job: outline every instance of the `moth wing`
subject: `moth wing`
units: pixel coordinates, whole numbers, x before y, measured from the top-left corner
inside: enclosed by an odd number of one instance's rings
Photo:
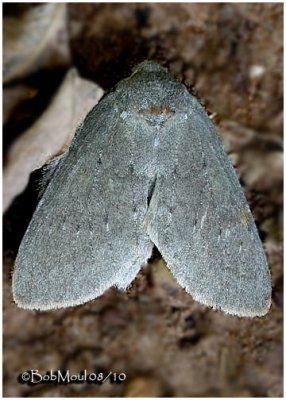
[[[192,98],[189,115],[188,113],[184,123],[181,118],[165,127],[162,136],[172,138],[171,150],[163,155],[166,165],[158,172],[156,183],[145,222],[145,228],[180,285],[198,301],[206,305],[221,309],[228,313],[243,316],[265,315],[270,306],[271,288],[270,277],[264,252],[255,224],[238,179],[218,137],[215,129],[202,107]]]
[[[113,285],[124,288],[134,279],[142,264],[148,257],[152,250],[152,243],[143,231],[143,220],[147,207],[145,190],[147,186],[136,177],[132,168],[132,132],[123,126],[124,122],[114,110],[116,102],[116,93],[112,93],[104,99],[87,117],[82,126],[78,130],[70,149],[59,162],[50,182],[45,190],[20,246],[14,269],[12,285],[14,298],[17,305],[24,308],[44,310],[81,304],[98,296]]]

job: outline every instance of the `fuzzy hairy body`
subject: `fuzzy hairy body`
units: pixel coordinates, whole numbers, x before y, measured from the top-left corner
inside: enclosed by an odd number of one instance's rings
[[[184,86],[172,78],[165,69],[154,62],[143,62],[130,77],[120,82],[88,115],[77,131],[69,150],[58,162],[20,246],[13,277],[13,292],[15,301],[21,307],[41,310],[81,304],[98,296],[113,285],[123,289],[132,282],[142,265],[150,256],[154,243],[177,280],[197,301],[232,314],[243,316],[264,315],[270,307],[271,287],[266,258],[254,221],[235,172],[212,123],[198,101],[190,95]]]

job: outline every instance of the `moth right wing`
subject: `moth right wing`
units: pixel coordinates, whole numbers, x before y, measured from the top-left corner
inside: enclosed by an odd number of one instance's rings
[[[226,154],[214,128],[205,112],[193,97],[190,111],[185,121],[179,116],[174,116],[178,120],[166,125],[161,133],[162,137],[173,137],[173,140],[163,157],[166,164],[158,172],[155,188],[145,220],[145,228],[150,238],[155,244],[178,282],[198,301],[209,306],[221,309],[227,313],[246,316],[264,315],[270,307],[271,295],[271,283],[265,254],[251,213],[235,172]]]

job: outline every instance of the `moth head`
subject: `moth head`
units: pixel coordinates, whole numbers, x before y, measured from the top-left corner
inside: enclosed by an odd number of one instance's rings
[[[132,75],[143,71],[144,72],[162,72],[167,74],[168,72],[168,70],[159,64],[155,61],[149,60],[145,60],[147,61],[142,62],[132,69]]]

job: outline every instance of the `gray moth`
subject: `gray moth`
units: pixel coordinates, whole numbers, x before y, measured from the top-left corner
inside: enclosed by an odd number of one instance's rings
[[[16,304],[21,308],[45,310],[82,304],[101,295],[112,285],[125,290],[151,255],[154,244],[158,248],[168,267],[178,282],[196,301],[233,315],[254,317],[266,314],[271,303],[271,282],[265,254],[251,213],[235,171],[225,152],[214,126],[203,108],[184,86],[173,78],[167,70],[153,61],[146,61],[137,66],[130,77],[123,80],[95,106],[78,128],[70,148],[56,163],[52,163],[49,174],[51,178],[41,198],[19,248],[12,279],[13,296]]]

